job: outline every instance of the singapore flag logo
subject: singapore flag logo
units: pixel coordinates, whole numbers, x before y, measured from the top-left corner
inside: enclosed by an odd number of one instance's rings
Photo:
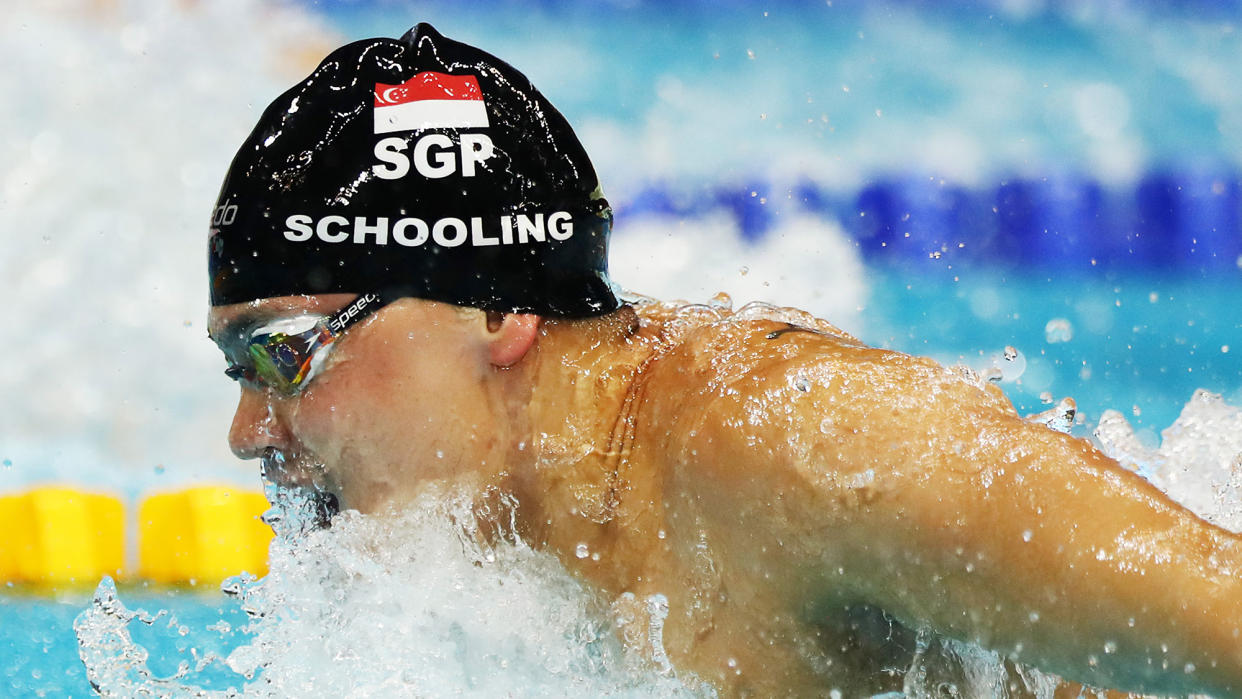
[[[374,126],[376,134],[436,128],[463,128],[488,127],[489,123],[481,91],[476,77],[472,75],[454,75],[428,71],[419,73],[400,85],[375,84]]]

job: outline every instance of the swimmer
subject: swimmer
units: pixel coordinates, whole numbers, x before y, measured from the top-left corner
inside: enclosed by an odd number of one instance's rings
[[[327,505],[381,516],[439,488],[467,488],[481,499],[502,492],[517,501],[517,530],[612,600],[620,634],[631,649],[648,648],[643,603],[655,594],[668,600],[662,645],[675,670],[695,675],[727,696],[860,695],[899,690],[914,650],[911,629],[928,628],[1077,682],[1132,692],[1242,694],[1242,550],[1238,537],[1200,519],[1084,441],[1023,419],[995,386],[929,360],[868,347],[826,322],[793,310],[623,303],[608,282],[606,260],[611,214],[590,162],[566,121],[518,71],[487,53],[443,37],[424,23],[399,40],[373,39],[344,46],[269,107],[233,162],[212,217],[210,333],[242,389],[228,440],[239,458],[261,458],[268,478],[325,493]]]

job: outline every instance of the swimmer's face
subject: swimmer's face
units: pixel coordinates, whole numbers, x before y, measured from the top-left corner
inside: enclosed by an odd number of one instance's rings
[[[507,429],[497,400],[492,349],[496,338],[484,312],[416,299],[402,299],[385,307],[345,332],[336,342],[322,369],[297,396],[285,396],[258,384],[242,381],[240,401],[229,434],[230,447],[239,458],[264,458],[269,478],[284,485],[312,487],[334,494],[343,508],[372,512],[409,501],[426,483],[452,481],[479,475],[489,465],[504,462],[499,450]],[[210,309],[209,333],[222,347],[256,321],[267,321],[304,314],[330,314],[351,303],[355,295],[333,294],[276,298]]]

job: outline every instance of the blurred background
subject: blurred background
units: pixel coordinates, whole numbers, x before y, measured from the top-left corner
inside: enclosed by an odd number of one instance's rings
[[[256,467],[233,460],[224,443],[236,391],[206,333],[205,238],[209,211],[232,154],[267,103],[345,40],[401,33],[420,20],[517,65],[565,113],[590,151],[616,215],[612,263],[615,281],[638,293],[700,301],[726,290],[736,302],[761,300],[807,308],[872,343],[1003,373],[1003,387],[1023,412],[1037,412],[1065,395],[1077,398],[1085,434],[1106,408],[1121,410],[1151,446],[1199,387],[1242,400],[1242,188],[1242,9],[1237,2],[847,2],[509,2],[61,0],[13,5],[0,25],[0,284],[8,301],[0,331],[0,493],[47,483],[70,483],[132,497],[196,482],[259,486]]]

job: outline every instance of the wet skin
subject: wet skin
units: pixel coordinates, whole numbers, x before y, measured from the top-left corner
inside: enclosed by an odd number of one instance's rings
[[[847,696],[898,689],[911,655],[909,627],[928,627],[1066,677],[1098,686],[1166,693],[1214,692],[1226,697],[1242,690],[1242,551],[1238,538],[1201,520],[1083,441],[1021,419],[998,389],[928,360],[872,348],[804,313],[773,320],[700,307],[686,312],[653,303],[592,320],[553,322],[405,298],[345,333],[323,373],[296,399],[244,384],[229,440],[237,456],[250,459],[277,448],[287,456],[286,482],[323,486],[338,496],[341,506],[377,514],[445,484],[514,494],[522,533],[615,600],[620,631],[635,649],[646,648],[645,599],[664,594],[670,606],[662,640],[674,667],[695,673],[729,695],[817,695],[837,687]],[[352,296],[286,297],[211,310],[212,337],[226,339],[246,315],[335,311]],[[883,609],[899,632],[877,633],[875,609]]]

